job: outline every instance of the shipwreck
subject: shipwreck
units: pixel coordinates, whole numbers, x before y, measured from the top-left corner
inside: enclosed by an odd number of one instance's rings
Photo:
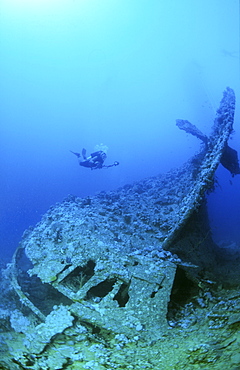
[[[95,369],[191,369],[204,368],[221,369],[225,360],[232,361],[233,367],[240,366],[240,358],[234,357],[239,340],[240,304],[240,295],[235,292],[239,277],[236,272],[237,257],[233,263],[231,271],[222,262],[221,252],[212,239],[207,216],[205,194],[214,188],[214,174],[220,162],[234,175],[240,174],[237,152],[227,144],[233,129],[235,102],[234,90],[227,88],[224,92],[210,135],[206,136],[193,124],[185,120],[177,120],[177,126],[201,140],[201,150],[183,166],[160,175],[142,180],[113,191],[100,193],[86,198],[69,196],[62,202],[52,206],[35,227],[26,231],[12,261],[3,272],[3,281],[11,281],[4,297],[5,307],[0,310],[1,333],[0,368],[13,370],[26,369]],[[211,330],[211,340],[203,334]],[[228,312],[230,300],[233,308]],[[223,353],[220,348],[228,348]]]

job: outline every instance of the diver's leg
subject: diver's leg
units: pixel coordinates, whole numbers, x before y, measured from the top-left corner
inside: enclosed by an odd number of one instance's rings
[[[81,157],[80,153],[77,153],[70,150],[70,152],[77,156],[79,159]]]
[[[85,160],[87,159],[86,156],[86,150],[84,147],[82,150],[82,155]]]

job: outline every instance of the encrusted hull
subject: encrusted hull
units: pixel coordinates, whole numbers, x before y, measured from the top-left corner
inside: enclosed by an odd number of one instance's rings
[[[170,332],[176,324],[169,313],[170,302],[175,289],[179,289],[180,284],[176,279],[180,276],[188,281],[189,289],[199,295],[199,286],[216,283],[209,280],[211,262],[216,258],[208,229],[203,227],[199,242],[195,244],[192,250],[195,255],[193,260],[184,249],[195,231],[194,218],[203,202],[205,192],[213,186],[214,175],[233,128],[235,101],[233,90],[226,88],[209,138],[197,131],[197,136],[205,142],[202,151],[191,159],[182,167],[161,175],[143,180],[114,191],[83,199],[70,197],[50,209],[35,228],[26,232],[21,243],[5,273],[10,277],[13,288],[19,299],[15,309],[9,314],[10,325],[15,332],[13,338],[16,348],[10,338],[6,341],[10,355],[4,366],[12,362],[11,369],[108,369],[141,368],[156,369],[159,359],[162,369],[169,369],[171,363],[161,357],[165,352],[165,338],[174,343],[173,336]],[[203,350],[201,346],[188,354],[196,357],[197,352],[200,357]],[[184,127],[192,134],[196,134],[196,127],[190,124]],[[187,369],[185,360],[179,357],[179,368]],[[201,253],[209,256],[205,265]],[[148,350],[147,355],[145,349],[150,345],[154,348]],[[202,306],[208,300],[204,295]],[[138,343],[142,349],[137,352]],[[154,354],[158,353],[158,360]]]

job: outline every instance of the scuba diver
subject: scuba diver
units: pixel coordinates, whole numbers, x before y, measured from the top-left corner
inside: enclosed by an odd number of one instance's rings
[[[71,152],[78,157],[80,167],[81,166],[91,168],[91,170],[105,168],[107,168],[119,165],[119,162],[115,161],[113,164],[109,165],[105,165],[103,164],[105,160],[107,157],[106,152],[102,150],[99,150],[89,155],[91,156],[87,157],[86,156],[86,149],[83,148],[82,151],[82,155],[83,159],[82,161],[80,153],[75,153],[77,152],[69,151]]]

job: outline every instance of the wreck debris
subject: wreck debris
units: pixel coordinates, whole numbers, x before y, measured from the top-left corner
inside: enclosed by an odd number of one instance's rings
[[[19,298],[20,302],[29,308],[43,321],[45,320],[45,316],[43,314],[31,301],[26,295],[21,288],[21,287],[18,282],[18,275],[17,264],[18,256],[22,251],[23,247],[20,245],[16,250],[13,256],[11,266],[9,266],[11,275],[10,277],[11,279],[11,283],[14,290],[17,294]]]
[[[136,369],[145,368],[153,369],[160,363],[164,350],[157,347],[158,343],[163,343],[165,337],[174,344],[174,339],[169,332],[179,325],[183,330],[198,324],[192,303],[182,309],[188,312],[187,319],[176,320],[174,303],[169,304],[172,297],[178,295],[182,281],[197,295],[202,288],[201,281],[209,281],[200,251],[214,261],[214,254],[209,245],[203,245],[209,236],[208,230],[196,246],[195,264],[187,259],[182,261],[178,256],[170,252],[172,246],[182,240],[179,235],[188,229],[184,227],[195,220],[195,214],[202,204],[205,191],[212,186],[215,171],[227,147],[227,142],[232,130],[235,102],[234,91],[227,87],[214,123],[212,134],[208,137],[187,121],[178,121],[178,127],[193,134],[206,144],[202,150],[179,169],[170,170],[167,174],[149,178],[108,193],[103,192],[87,199],[70,197],[50,209],[35,228],[26,234],[10,265],[12,285],[20,299],[21,305],[9,316],[15,333],[8,341],[12,369],[84,369],[102,370],[108,368],[132,368]],[[235,319],[231,319],[221,313],[219,321],[217,317],[222,306],[207,290],[196,298],[199,317],[205,317],[208,305],[213,305],[208,322],[214,328],[217,324],[235,325],[239,319],[238,310],[234,311]],[[200,342],[187,347],[186,356],[190,356],[188,363],[194,364],[202,360],[209,364],[206,351],[218,356],[218,345]],[[28,270],[29,279],[23,283],[32,289],[21,286],[21,269],[20,256],[22,252],[32,265]],[[35,283],[34,292],[44,289],[54,292],[52,300],[47,302],[35,299],[32,288]],[[137,343],[141,343],[142,352],[135,358]],[[28,326],[21,331],[21,323]],[[234,346],[234,339],[226,344]],[[187,369],[183,359],[181,368]],[[168,311],[172,305],[172,316]],[[168,369],[162,362],[162,369]],[[239,298],[234,299],[239,306]]]
[[[208,137],[199,130],[196,126],[192,124],[188,121],[187,120],[183,120],[177,119],[176,122],[176,124],[179,128],[180,129],[185,131],[186,132],[191,134],[201,140],[207,145],[208,141]]]
[[[199,139],[208,147],[208,143],[211,143],[219,134],[220,144],[224,143],[223,148],[221,144],[221,155],[220,162],[225,168],[229,170],[232,175],[240,174],[240,169],[239,164],[238,155],[237,151],[229,147],[226,138],[226,135],[228,139],[233,130],[233,126],[235,105],[235,99],[233,90],[226,88],[228,89],[224,92],[224,96],[221,102],[220,107],[217,112],[216,120],[214,121],[213,132],[210,138],[209,138],[204,134],[194,125],[189,122],[190,121],[177,119],[176,124],[180,129],[186,132],[191,134]]]
[[[237,151],[230,147],[226,144],[225,148],[224,150],[220,161],[223,166],[227,169],[229,170],[232,175],[233,176],[239,174],[240,174],[240,169],[239,164],[238,155]]]
[[[183,205],[179,211],[178,221],[173,228],[164,242],[164,248],[175,238],[176,234],[182,227],[188,219],[192,212],[198,208],[203,198],[205,191],[211,187],[214,175],[222,156],[233,128],[235,105],[235,95],[233,89],[227,88],[224,92],[213,126],[212,133],[208,139],[208,147],[203,150],[200,154],[201,162],[194,166],[189,172],[189,176],[194,176],[194,181],[188,186],[187,195],[182,200],[182,205]]]

